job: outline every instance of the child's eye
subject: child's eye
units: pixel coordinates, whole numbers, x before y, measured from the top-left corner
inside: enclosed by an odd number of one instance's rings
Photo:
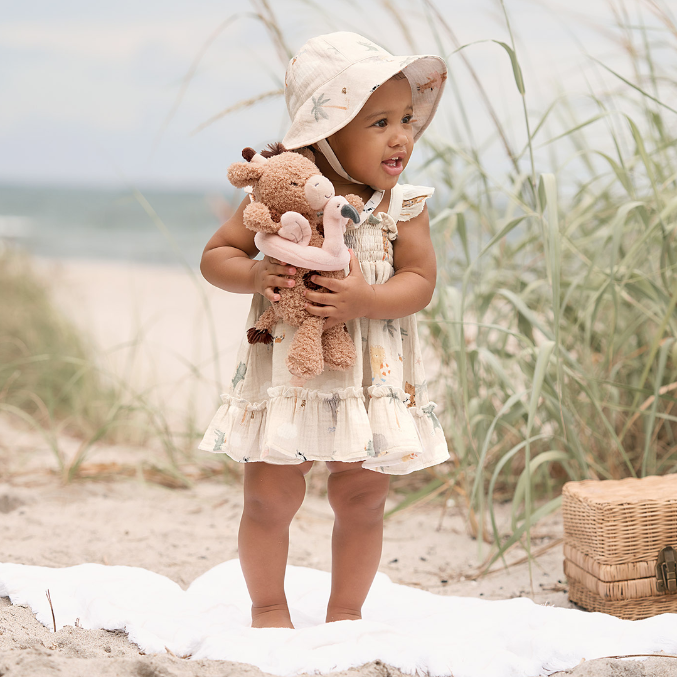
[[[380,127],[381,128],[385,128],[383,127],[387,126],[387,120],[385,119],[381,119],[374,123],[374,126]]]
[[[412,114],[408,114],[402,120],[404,124],[408,124],[412,122],[413,122],[413,116]]]

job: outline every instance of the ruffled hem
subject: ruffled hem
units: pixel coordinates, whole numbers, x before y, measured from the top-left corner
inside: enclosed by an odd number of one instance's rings
[[[377,385],[366,388],[369,402],[366,407],[364,388],[352,387],[328,393],[299,387],[279,386],[268,389],[269,400],[253,403],[231,395],[222,395],[223,403],[212,420],[198,448],[215,453],[225,453],[234,460],[240,462],[263,461],[274,464],[295,464],[312,460],[323,461],[362,462],[364,468],[387,474],[405,474],[440,463],[449,458],[445,437],[434,411],[436,405],[432,402],[420,407],[409,407],[409,395],[397,387]]]

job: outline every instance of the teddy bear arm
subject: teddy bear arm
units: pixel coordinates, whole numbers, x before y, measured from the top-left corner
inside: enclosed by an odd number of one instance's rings
[[[251,202],[245,209],[243,215],[243,222],[246,227],[254,232],[277,233],[280,228],[280,223],[276,223],[273,219],[269,208],[260,202]]]
[[[359,215],[364,209],[364,204],[362,200],[359,196],[353,194],[349,194],[345,196],[347,201],[356,209]]]

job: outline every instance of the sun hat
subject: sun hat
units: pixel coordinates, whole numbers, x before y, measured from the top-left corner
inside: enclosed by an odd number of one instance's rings
[[[419,138],[430,122],[437,108],[447,76],[447,68],[443,59],[435,55],[395,56],[366,38],[352,32],[337,32],[310,39],[290,61],[285,76],[285,99],[292,123],[282,143],[289,150],[309,146],[325,139],[345,126],[355,117],[375,90],[400,71],[405,75],[411,87],[414,113],[414,141]],[[326,141],[320,146],[324,154],[327,148],[334,155]]]

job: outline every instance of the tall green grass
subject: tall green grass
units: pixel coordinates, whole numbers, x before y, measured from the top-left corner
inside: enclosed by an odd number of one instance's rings
[[[514,71],[514,93],[524,101],[523,145],[519,153],[505,146],[510,172],[497,177],[482,163],[481,148],[460,147],[450,139],[437,139],[431,153],[430,171],[447,198],[430,220],[438,247],[439,283],[434,301],[422,314],[439,363],[445,423],[455,455],[455,473],[472,510],[487,517],[495,539],[500,540],[492,509],[494,499],[512,500],[512,535],[503,548],[528,533],[534,521],[559,507],[559,490],[564,480],[624,478],[677,471],[677,313],[677,153],[677,111],[660,99],[672,89],[664,84],[670,68],[653,61],[646,26],[617,25],[627,36],[627,59],[635,76],[633,82],[610,69],[616,80],[615,92],[589,92],[599,112],[582,121],[565,93],[538,117],[527,113],[528,83],[524,81],[506,10],[507,43],[502,43]],[[432,2],[426,2],[441,50],[450,52],[451,80],[460,48]],[[677,54],[677,26],[662,5],[652,4],[665,27],[662,38],[669,45],[673,68]],[[611,154],[600,149],[591,132],[606,128]],[[536,165],[535,149],[550,149],[551,163]],[[560,129],[548,135],[549,117],[558,116]],[[576,162],[573,179],[567,165]]]
[[[62,479],[67,482],[79,476],[83,466],[100,444],[150,444],[161,449],[165,455],[144,469],[152,480],[174,486],[188,486],[190,481],[183,469],[193,461],[193,450],[196,433],[187,419],[183,430],[171,425],[163,408],[155,402],[152,389],[136,391],[128,386],[129,374],[113,374],[103,368],[101,357],[85,336],[65,317],[52,301],[48,281],[36,271],[27,256],[9,248],[0,250],[0,411],[14,423],[38,431],[53,454]],[[114,462],[103,469],[107,475],[117,466]],[[212,475],[215,469],[205,464],[204,471]],[[130,369],[134,364],[134,349],[129,358]],[[88,476],[96,475],[96,471],[88,471]],[[74,452],[72,440],[77,441]]]
[[[94,360],[91,348],[79,332],[55,307],[50,297],[46,283],[34,270],[28,257],[6,247],[0,251],[0,405],[0,411],[40,432],[53,452],[64,478],[72,479],[94,443],[107,434],[121,414],[121,404],[113,389],[103,381]],[[61,448],[59,437],[62,433],[81,438],[83,442],[75,456],[67,459]]]

